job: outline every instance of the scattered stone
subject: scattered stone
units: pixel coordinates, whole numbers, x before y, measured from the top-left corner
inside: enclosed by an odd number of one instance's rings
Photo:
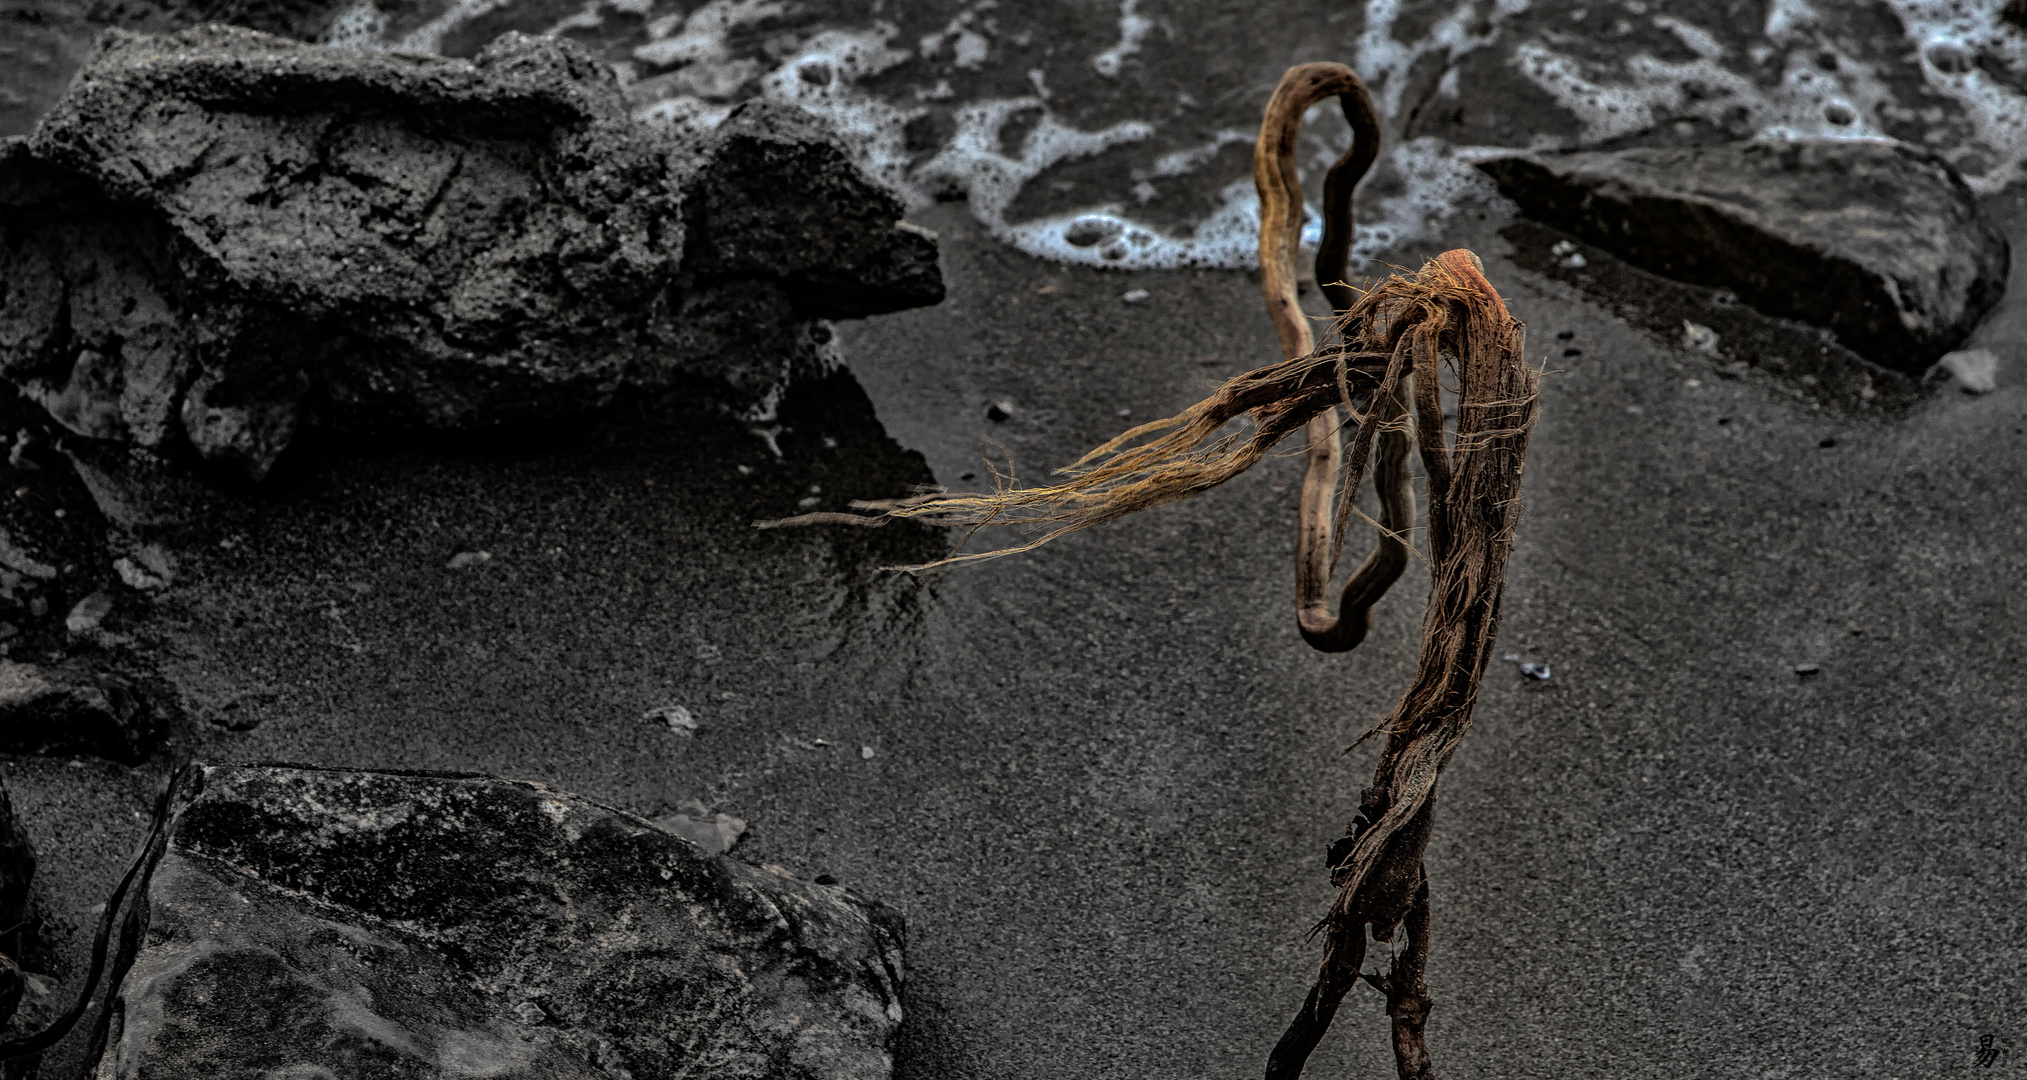
[[[1998,357],[1990,349],[1978,348],[1947,353],[1938,362],[1938,368],[1953,378],[1964,393],[1978,395],[1992,392],[1997,386]]]
[[[1519,663],[1523,658],[1520,653],[1507,653],[1502,656],[1502,661],[1512,663]]]
[[[1739,143],[1704,147],[1509,155],[1478,164],[1526,214],[1651,271],[1695,284],[1726,288],[1762,312],[1828,327],[1854,352],[1890,369],[1916,375],[1959,344],[2003,295],[2009,262],[2006,238],[1986,220],[1960,174],[1927,149],[1879,140],[1828,139]]]
[[[1795,666],[1793,670],[1797,676],[1805,677],[1814,675],[1820,673],[1820,667],[1816,664],[1810,663]]]
[[[988,404],[985,413],[987,419],[994,422],[1003,422],[1009,419],[1014,415],[1015,409],[1014,404],[1008,399],[998,399]]]
[[[721,812],[705,818],[682,814],[665,815],[652,820],[655,825],[696,844],[708,854],[721,855],[729,853],[743,837],[747,829],[747,821]]]
[[[323,1076],[490,1076],[583,1080],[690,1075],[729,1079],[885,1080],[901,1016],[901,919],[878,904],[705,852],[645,820],[539,784],[484,777],[194,765],[178,780],[163,852],[141,892],[147,930],[114,994],[98,1077]]]
[[[1839,444],[1834,437],[1824,437],[1818,441],[1818,447],[1826,449],[1835,447]]]
[[[650,710],[643,715],[642,720],[663,724],[676,733],[687,736],[695,734],[699,729],[699,722],[687,708],[678,704],[668,704]]]
[[[31,433],[26,429],[22,429],[9,449],[8,460],[9,466],[18,470],[29,471],[39,471],[41,466],[28,455],[28,450],[33,444]]]
[[[492,557],[489,552],[481,551],[462,551],[452,555],[445,565],[448,570],[460,570],[475,565],[479,565],[490,561]]]
[[[1684,319],[1683,323],[1684,331],[1682,340],[1684,348],[1690,351],[1702,353],[1715,356],[1721,336],[1710,327]]]
[[[935,242],[921,229],[900,227],[901,202],[858,169],[820,121],[794,107],[751,101],[706,136],[634,123],[610,68],[570,41],[509,33],[469,60],[313,46],[233,27],[207,26],[158,37],[111,29],[33,136],[0,142],[0,278],[16,285],[0,316],[0,373],[77,436],[167,459],[186,446],[204,460],[259,480],[307,421],[336,430],[447,429],[586,414],[619,397],[662,396],[762,411],[788,381],[836,363],[827,319],[861,317],[940,301]]]
[[[55,755],[88,754],[126,764],[139,763],[154,748],[167,722],[125,677],[73,661],[47,667],[0,659],[0,753]]]
[[[58,575],[57,568],[36,558],[23,548],[6,529],[0,527],[0,565],[19,573],[43,581],[54,580]]]
[[[1151,294],[1146,289],[1134,289],[1121,294],[1121,300],[1128,304],[1136,304],[1147,300]]]
[[[154,591],[168,587],[169,580],[153,573],[139,565],[131,558],[123,557],[115,561],[114,568],[124,583],[131,588],[141,591]]]
[[[864,760],[872,760],[876,755],[874,748],[870,746],[862,746],[861,751],[861,758]]]
[[[66,616],[65,626],[69,634],[75,637],[86,636],[97,630],[113,608],[115,600],[112,594],[104,590],[98,590],[79,601]]]
[[[1519,669],[1520,673],[1527,678],[1545,682],[1551,678],[1551,670],[1550,665],[1543,663],[1530,663],[1522,663]]]

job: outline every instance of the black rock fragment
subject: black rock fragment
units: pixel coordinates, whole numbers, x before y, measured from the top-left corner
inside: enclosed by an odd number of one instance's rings
[[[837,888],[823,888],[703,851],[645,820],[537,784],[474,776],[265,767],[194,766],[178,779],[164,851],[143,891],[147,931],[114,995],[97,1076],[200,1080],[223,1075],[332,1075],[363,1080],[459,1075],[522,1078],[705,1076],[728,1079],[878,1080],[891,1074],[891,1050],[900,1020],[901,928],[897,915]]]
[[[0,659],[0,753],[61,755],[89,754],[126,764],[139,763],[158,744],[168,718],[152,704],[148,696],[129,679],[78,661],[44,666]]]
[[[1478,164],[1529,217],[1570,233],[1645,269],[1692,284],[1724,288],[1765,314],[1799,319],[1831,330],[1856,354],[1893,370],[1917,375],[1962,342],[2004,293],[2009,263],[2006,238],[1985,219],[1965,182],[1948,164],[1924,149],[1878,140],[1749,141],[1708,147],[1511,155]]]
[[[110,30],[32,137],[0,142],[0,371],[74,434],[171,458],[189,453],[259,480],[305,422],[340,431],[452,429],[580,415],[624,398],[765,412],[789,380],[837,363],[826,319],[877,314],[941,300],[934,239],[900,220],[902,204],[863,174],[815,119],[791,107],[749,102],[706,138],[653,129],[630,120],[610,69],[567,41],[507,34],[470,61],[311,46],[233,27],[207,26],[159,37]]]

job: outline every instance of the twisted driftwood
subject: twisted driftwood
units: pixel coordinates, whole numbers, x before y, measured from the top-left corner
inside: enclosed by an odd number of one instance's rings
[[[1324,957],[1306,1001],[1269,1057],[1267,1080],[1294,1080],[1347,993],[1361,978],[1386,994],[1399,1076],[1407,1080],[1433,1077],[1422,1033],[1431,1007],[1423,975],[1429,948],[1429,888],[1423,864],[1440,773],[1466,732],[1498,625],[1504,570],[1518,520],[1520,483],[1539,375],[1524,362],[1524,327],[1509,315],[1475,255],[1460,248],[1361,292],[1343,282],[1352,230],[1352,191],[1378,154],[1379,129],[1370,98],[1357,76],[1340,64],[1305,64],[1286,72],[1266,110],[1253,165],[1262,205],[1260,257],[1263,292],[1285,359],[1227,381],[1208,398],[1175,416],[1137,427],[1085,455],[1053,486],[978,493],[927,492],[909,498],[852,504],[866,514],[813,514],[756,525],[877,524],[902,517],[956,526],[1023,525],[1045,530],[1027,545],[952,557],[919,569],[1028,551],[1064,534],[1196,495],[1249,469],[1296,429],[1306,429],[1308,446],[1297,550],[1298,627],[1306,642],[1322,651],[1347,651],[1366,637],[1370,609],[1405,570],[1415,506],[1407,461],[1418,449],[1427,483],[1426,553],[1431,581],[1417,678],[1386,720],[1367,733],[1386,735],[1371,786],[1363,791],[1358,815],[1326,856],[1339,896],[1317,930],[1324,938]],[[1337,315],[1331,339],[1318,349],[1299,306],[1294,264],[1304,209],[1293,145],[1306,109],[1331,96],[1339,97],[1355,142],[1327,175],[1317,280]],[[1382,508],[1374,550],[1349,577],[1332,616],[1327,594],[1367,465],[1371,464]],[[1386,975],[1362,972],[1368,930],[1381,942],[1404,930],[1408,939]],[[1456,430],[1445,429],[1443,367],[1455,377]],[[1252,432],[1213,438],[1228,421],[1251,418]]]

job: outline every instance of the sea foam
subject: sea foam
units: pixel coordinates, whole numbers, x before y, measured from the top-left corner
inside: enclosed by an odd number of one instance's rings
[[[641,122],[709,129],[751,92],[821,115],[843,135],[858,162],[915,208],[959,194],[990,234],[1030,255],[1069,264],[1132,269],[1254,266],[1260,206],[1249,176],[1223,149],[1253,142],[1254,129],[1226,124],[1178,147],[1164,123],[1200,123],[1199,114],[1117,116],[1088,129],[1065,120],[1051,99],[1048,72],[1023,51],[1036,31],[1010,38],[995,0],[969,0],[908,41],[893,22],[809,30],[775,29],[804,9],[788,0],[712,0],[692,10],[654,17],[657,0],[588,0],[580,11],[527,30],[556,33],[599,27],[610,12],[638,16],[645,34],[616,65]],[[1472,95],[1468,72],[1504,67],[1538,88],[1576,122],[1573,142],[1520,131],[1514,147],[1462,146],[1431,136],[1389,142],[1362,203],[1352,254],[1354,270],[1402,245],[1440,240],[1459,206],[1498,199],[1471,161],[1506,150],[1592,147],[1690,120],[1759,138],[1882,138],[1932,123],[1922,140],[1955,162],[1978,192],[2000,191],[2027,170],[2027,100],[2015,88],[2027,73],[2027,38],[1998,20],[1996,0],[1885,0],[1907,35],[1901,46],[1843,39],[1849,19],[1804,0],[1773,0],[1761,25],[1701,24],[1641,0],[1533,7],[1527,0],[1369,0],[1346,57],[1372,88],[1383,121],[1398,131],[1416,73],[1442,61],[1432,93],[1459,100]],[[532,0],[456,0],[435,19],[392,40],[376,0],[365,0],[339,17],[328,38],[332,44],[437,51],[451,32],[479,17],[499,18]],[[1137,169],[1121,160],[1115,195],[1069,210],[1015,219],[1022,191],[1063,164],[1151,144],[1165,150]],[[1158,0],[1121,0],[1112,41],[1090,42],[1081,62],[1106,83],[1124,83],[1158,34],[1171,50],[1188,41]],[[882,75],[906,65],[935,63],[986,76],[1003,67],[1032,93],[959,100],[948,79],[900,92]],[[1157,192],[1156,180],[1213,194],[1210,210],[1194,221],[1165,229],[1136,214]],[[1303,168],[1314,177],[1349,145],[1349,129],[1333,120],[1307,126]],[[944,137],[926,152],[909,146],[909,128],[933,109],[947,112]],[[1304,242],[1315,244],[1320,228],[1312,205]],[[1615,40],[1666,43],[1622,49]]]

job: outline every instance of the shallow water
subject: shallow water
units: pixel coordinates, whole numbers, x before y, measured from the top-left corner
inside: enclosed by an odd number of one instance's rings
[[[1987,195],[2021,178],[2027,157],[2027,35],[1998,21],[1999,1],[1890,0],[1866,5],[1711,2],[1530,3],[1526,0],[1422,2],[1304,3],[1259,8],[1203,2],[1039,3],[793,3],[788,0],[715,0],[699,6],[640,0],[469,0],[395,7],[363,0],[333,28],[333,44],[467,54],[500,32],[554,33],[586,42],[615,65],[643,122],[709,127],[749,96],[795,102],[832,120],[868,169],[921,205],[961,195],[992,235],[1026,253],[1059,262],[1128,268],[1247,267],[1253,264],[1258,211],[1246,164],[1260,105],[1287,63],[1328,58],[1351,64],[1370,84],[1386,126],[1386,153],[1363,201],[1354,268],[1402,244],[1437,237],[1462,201],[1497,198],[1467,163],[1497,149],[1683,143],[1736,138],[1896,138],[1937,149]],[[1306,142],[1312,176],[1345,149],[1350,132],[1328,107],[1317,108]]]

